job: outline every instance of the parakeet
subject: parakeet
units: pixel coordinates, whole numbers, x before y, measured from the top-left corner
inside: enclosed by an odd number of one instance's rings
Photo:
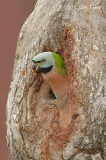
[[[65,67],[64,61],[61,57],[61,56],[53,52],[43,52],[35,56],[32,60],[32,69],[34,73],[42,73],[43,78],[44,78],[49,85],[53,92],[56,98],[60,98],[62,96],[66,93],[67,93],[68,87],[68,78],[67,71]]]

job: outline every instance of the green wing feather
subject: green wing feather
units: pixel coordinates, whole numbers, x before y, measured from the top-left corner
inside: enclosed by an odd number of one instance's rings
[[[56,66],[56,71],[57,73],[66,74],[67,72],[66,68],[65,67],[64,61],[61,57],[61,56],[53,52],[52,53],[53,57],[55,66]]]

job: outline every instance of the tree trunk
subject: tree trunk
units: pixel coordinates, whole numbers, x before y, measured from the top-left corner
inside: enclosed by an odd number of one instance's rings
[[[8,146],[14,159],[21,160],[105,160],[106,152],[105,148],[106,144],[105,116],[106,102],[106,77],[105,46],[106,38],[105,40],[106,22],[105,20],[106,16],[106,12],[105,7],[106,1],[100,0],[38,0],[33,11],[22,27],[18,40],[12,80],[8,97],[7,108],[7,140]],[[37,76],[34,76],[31,69],[32,58],[37,54],[44,51],[53,51],[61,55],[64,59],[66,67],[68,71],[68,80],[69,84],[68,91],[68,95],[58,99],[54,99],[50,91],[48,84],[43,80],[41,75]]]

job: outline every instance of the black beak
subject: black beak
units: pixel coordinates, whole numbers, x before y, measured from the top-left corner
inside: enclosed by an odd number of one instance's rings
[[[34,71],[35,71],[37,67],[37,64],[34,62],[33,61],[32,68]]]
[[[39,72],[40,67],[38,66],[36,62],[32,61],[32,70],[34,74],[40,73]]]

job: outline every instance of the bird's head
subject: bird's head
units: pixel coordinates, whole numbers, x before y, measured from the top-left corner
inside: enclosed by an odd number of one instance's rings
[[[40,73],[47,73],[52,70],[53,64],[53,57],[52,52],[45,52],[41,53],[35,56],[32,60],[32,69],[35,74],[37,73],[35,72]]]

